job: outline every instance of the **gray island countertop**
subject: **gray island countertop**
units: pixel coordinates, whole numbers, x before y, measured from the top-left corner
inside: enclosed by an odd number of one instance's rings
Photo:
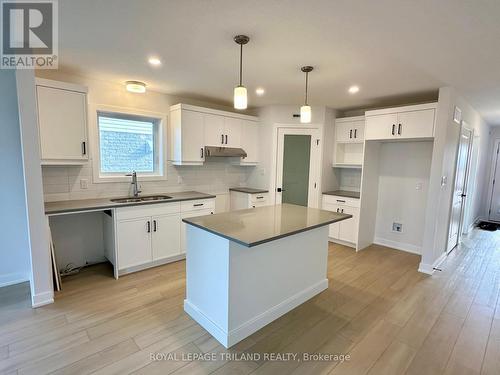
[[[215,195],[211,195],[194,191],[185,191],[187,192],[165,193],[159,193],[153,195],[166,195],[172,197],[171,199],[159,200],[155,201],[135,202],[122,203],[112,202],[111,199],[119,198],[121,197],[104,198],[90,199],[49,202],[45,202],[45,215],[51,215],[67,213],[103,210],[120,207],[153,204],[166,203],[190,200],[206,199],[215,198]]]
[[[290,204],[281,204],[228,212],[218,214],[182,219],[187,223],[248,247],[252,247],[281,238],[344,220],[353,217],[350,215]]]

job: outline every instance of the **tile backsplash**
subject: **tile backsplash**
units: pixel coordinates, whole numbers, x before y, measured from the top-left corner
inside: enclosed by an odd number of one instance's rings
[[[361,169],[339,168],[339,187],[341,190],[356,191],[360,191],[361,181]]]
[[[228,192],[228,188],[236,186],[245,186],[253,168],[232,165],[228,159],[207,160],[203,166],[174,166],[169,162],[167,166],[167,180],[141,182],[139,177],[140,188],[144,194],[193,190],[213,194],[223,194]],[[130,195],[132,186],[129,182],[103,183],[93,183],[91,162],[83,166],[43,166],[42,170],[44,194],[45,201],[54,201],[84,199]],[[87,180],[88,186],[85,190],[81,188],[80,180]]]

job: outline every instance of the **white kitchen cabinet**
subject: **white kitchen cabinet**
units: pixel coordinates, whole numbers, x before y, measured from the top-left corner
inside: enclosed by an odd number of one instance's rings
[[[246,165],[250,166],[257,165],[259,161],[259,127],[258,123],[254,121],[242,120],[241,123],[241,148],[247,153],[247,157],[240,160],[240,165]]]
[[[183,109],[179,107],[170,110],[170,142],[171,160],[174,165],[201,165],[205,162],[204,151],[205,142],[204,127],[204,117],[203,113]]]
[[[434,136],[434,132],[436,105],[435,103],[426,104],[370,111],[366,111],[366,117],[365,140],[391,140],[408,139],[431,138]]]
[[[241,160],[240,165],[256,165],[258,158],[258,117],[250,116],[183,104],[178,104],[170,107],[170,159],[174,165],[203,165],[205,159],[204,146],[243,148],[249,156],[245,160]]]
[[[352,215],[352,218],[336,223],[329,225],[329,235],[330,239],[334,240],[346,245],[352,245],[355,247],[357,242],[359,219],[359,199],[328,195],[323,195],[323,199],[322,208],[325,210],[335,212],[344,213]]]
[[[185,218],[192,217],[208,215],[213,214],[215,210],[215,199],[206,199],[202,200],[186,201],[181,203],[181,220]],[[187,249],[186,228],[187,223],[181,222],[180,226],[181,226],[180,236],[181,242],[181,254],[185,254]]]
[[[138,266],[152,261],[151,238],[151,217],[141,217],[122,221],[117,224],[117,240],[116,242],[118,250],[118,269],[125,269]]]
[[[171,215],[152,216],[152,260],[154,261],[167,258],[181,254],[180,239],[180,219],[179,214],[169,214]]]
[[[88,161],[87,116],[87,88],[82,86],[49,80],[37,79],[36,84],[36,90],[41,164],[46,165],[80,165]]]
[[[204,137],[206,146],[214,146],[225,147],[225,132],[224,128],[225,122],[225,118],[222,116],[211,114],[203,114],[204,118]]]
[[[364,116],[355,116],[357,117],[340,118],[335,120],[335,133],[336,137],[335,141],[339,143],[362,143],[364,140],[364,131],[365,121]]]
[[[252,193],[240,191],[230,190],[230,210],[236,210],[254,208],[269,205],[269,195],[267,191],[254,192]]]
[[[214,213],[213,209],[204,209],[206,210],[202,210],[187,212],[185,212],[181,214],[181,219],[200,216],[209,215]],[[181,254],[185,254],[187,249],[187,245],[186,230],[187,224],[183,222],[181,222],[181,232],[180,236],[181,240]]]

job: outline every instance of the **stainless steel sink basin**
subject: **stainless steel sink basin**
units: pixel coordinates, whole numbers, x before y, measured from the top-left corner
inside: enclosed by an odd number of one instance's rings
[[[129,197],[123,198],[119,198],[111,199],[112,202],[119,203],[136,203],[154,201],[171,199],[172,197],[165,195],[154,195],[152,196],[147,196],[139,197],[135,198],[135,197],[131,198]]]

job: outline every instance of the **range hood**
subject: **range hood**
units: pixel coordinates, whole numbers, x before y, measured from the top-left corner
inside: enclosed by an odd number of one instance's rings
[[[243,158],[247,157],[247,153],[241,148],[222,147],[210,146],[205,146],[205,156],[208,157],[239,157]]]

